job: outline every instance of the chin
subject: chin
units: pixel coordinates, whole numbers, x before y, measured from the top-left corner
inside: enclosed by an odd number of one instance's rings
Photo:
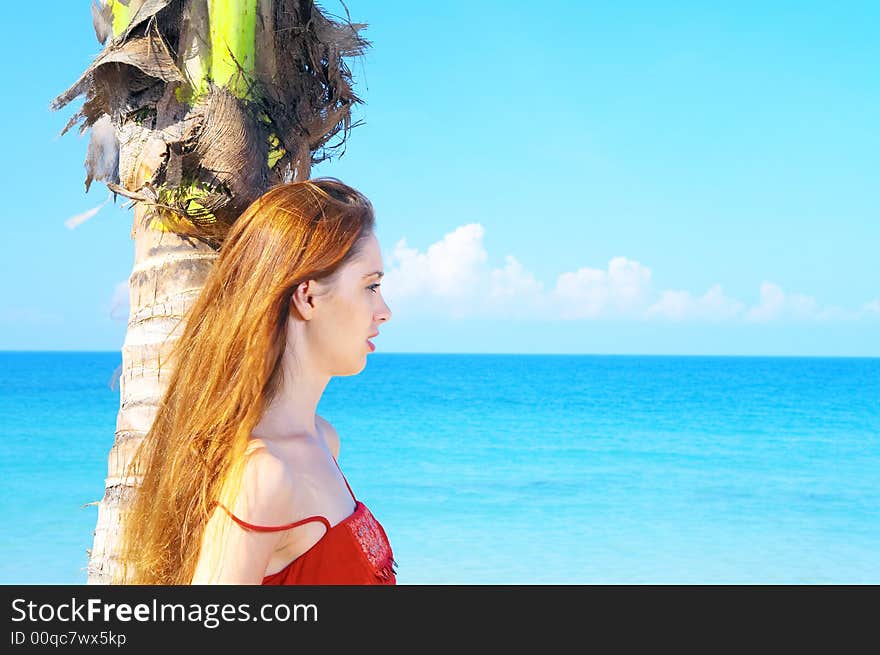
[[[360,373],[366,368],[367,359],[365,355],[359,362],[356,362],[351,365],[346,367],[344,372],[336,374],[342,376],[351,376],[356,375]]]

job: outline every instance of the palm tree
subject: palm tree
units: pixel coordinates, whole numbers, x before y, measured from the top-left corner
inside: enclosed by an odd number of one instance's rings
[[[359,33],[366,25],[329,17],[310,0],[95,0],[92,6],[93,24],[103,49],[76,83],[50,103],[55,111],[83,94],[86,100],[61,133],[79,123],[81,133],[91,129],[86,161],[86,192],[93,181],[103,181],[112,192],[130,200],[133,207],[134,266],[129,278],[130,316],[122,353],[119,412],[92,548],[88,552],[88,584],[108,584],[116,564],[118,517],[138,483],[124,475],[132,454],[151,426],[168,374],[168,353],[182,330],[184,316],[204,283],[226,231],[246,206],[273,184],[309,178],[311,166],[341,151],[352,126],[350,109],[361,100],[354,94],[346,58],[361,55],[370,44]]]

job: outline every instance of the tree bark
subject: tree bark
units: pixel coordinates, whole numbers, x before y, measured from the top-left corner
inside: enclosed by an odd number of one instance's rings
[[[104,180],[111,190],[136,200],[131,238],[135,241],[134,265],[129,279],[130,313],[122,355],[119,408],[114,443],[108,456],[108,471],[87,566],[87,584],[110,584],[118,565],[120,513],[129,503],[139,481],[125,478],[136,449],[150,430],[171,369],[170,351],[183,330],[184,321],[216,259],[218,252],[204,241],[151,227],[148,203],[160,201],[209,236],[202,211],[190,214],[190,200],[230,226],[239,212],[275,182],[309,179],[312,164],[329,158],[329,138],[350,129],[350,106],[360,102],[351,89],[351,74],[343,59],[361,54],[369,44],[357,34],[365,25],[331,21],[311,2],[295,0],[207,4],[204,0],[111,3],[105,0],[92,6],[97,36],[107,46],[77,82],[50,104],[56,110],[85,93],[86,103],[64,130],[81,121],[84,130],[110,117],[116,139],[91,136],[87,183]],[[260,81],[260,115],[239,98],[222,112],[215,107],[217,98],[228,100],[228,88],[210,86],[207,67],[230,67],[219,54],[229,51],[223,26],[234,31],[238,21],[247,28],[235,66],[248,62],[245,72]]]
[[[136,482],[126,479],[126,471],[136,449],[150,429],[170,372],[169,351],[182,332],[185,316],[200,291],[218,253],[202,242],[152,228],[145,208],[139,204],[134,209],[132,236],[135,247],[135,260],[129,280],[130,308],[127,332],[122,350],[122,369],[119,381],[120,401],[114,443],[108,456],[108,471],[103,499],[98,503],[98,516],[92,548],[89,552],[87,584],[109,584],[118,563],[120,511],[130,500]]]

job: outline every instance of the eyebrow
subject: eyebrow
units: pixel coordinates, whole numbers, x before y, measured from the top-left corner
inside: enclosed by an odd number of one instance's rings
[[[381,278],[384,274],[384,272],[380,271],[373,271],[375,272],[368,273],[363,276],[363,279],[368,278],[372,276],[377,275]]]

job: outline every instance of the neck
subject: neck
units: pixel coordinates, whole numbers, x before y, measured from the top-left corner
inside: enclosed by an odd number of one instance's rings
[[[295,358],[290,348],[287,348],[282,357],[282,376],[276,395],[266,408],[262,417],[253,432],[255,437],[280,439],[305,436],[317,437],[319,432],[316,423],[317,407],[331,376],[322,372],[307,358],[299,354]]]

